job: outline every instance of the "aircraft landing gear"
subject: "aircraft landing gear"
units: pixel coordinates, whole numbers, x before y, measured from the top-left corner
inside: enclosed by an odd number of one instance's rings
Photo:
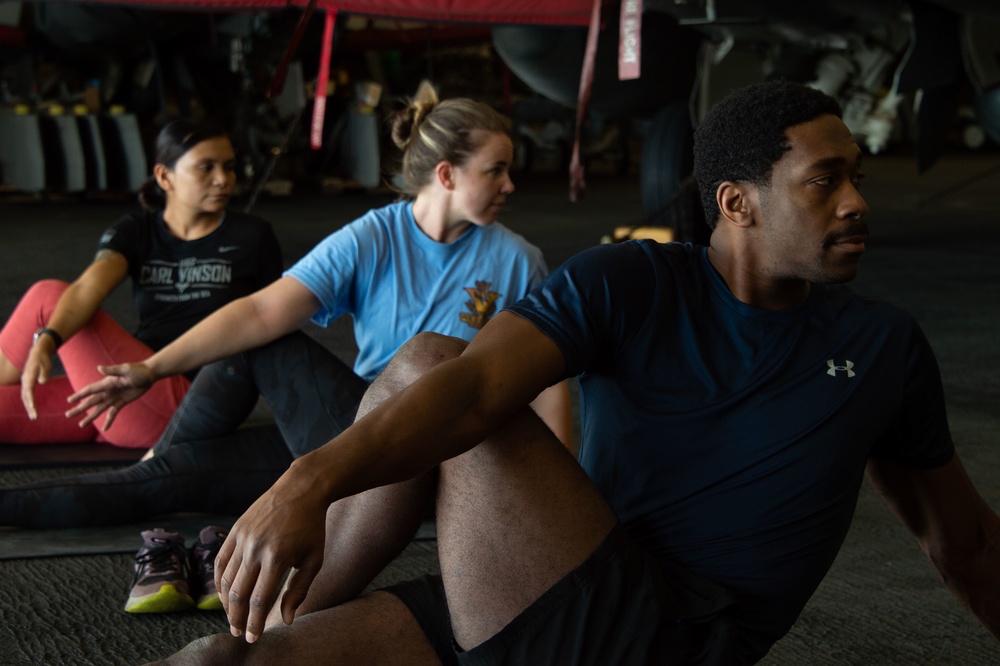
[[[707,244],[710,232],[702,214],[683,208],[684,202],[674,201],[682,182],[693,170],[693,132],[689,109],[685,102],[673,102],[664,106],[652,117],[642,146],[640,184],[644,216],[643,225],[672,227],[674,241]],[[694,207],[700,210],[700,204]]]

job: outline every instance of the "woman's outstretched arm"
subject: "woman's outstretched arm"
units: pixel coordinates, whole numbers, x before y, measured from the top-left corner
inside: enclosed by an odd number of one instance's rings
[[[290,277],[283,277],[255,293],[232,302],[211,314],[174,341],[144,361],[139,362],[99,367],[105,378],[82,389],[68,398],[75,406],[66,413],[69,418],[88,413],[81,421],[82,426],[92,422],[103,413],[107,412],[103,428],[108,429],[121,408],[141,395],[158,379],[188,371],[206,364],[268,343],[303,326],[321,305],[315,295],[301,283]]]

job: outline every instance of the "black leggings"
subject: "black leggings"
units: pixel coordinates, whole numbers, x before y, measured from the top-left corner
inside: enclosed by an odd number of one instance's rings
[[[299,331],[262,347],[211,364],[201,369],[170,423],[154,447],[154,457],[123,469],[61,478],[0,491],[0,525],[39,528],[80,527],[128,523],[181,510],[239,515],[277,480],[292,460],[326,443],[352,423],[367,383],[316,341]],[[262,394],[274,414],[275,424],[241,428]]]

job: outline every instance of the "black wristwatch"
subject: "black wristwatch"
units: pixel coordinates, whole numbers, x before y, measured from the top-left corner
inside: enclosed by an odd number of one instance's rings
[[[32,345],[36,344],[41,335],[46,334],[50,336],[53,340],[57,349],[63,344],[63,340],[60,334],[56,331],[50,328],[42,327],[33,334]]]

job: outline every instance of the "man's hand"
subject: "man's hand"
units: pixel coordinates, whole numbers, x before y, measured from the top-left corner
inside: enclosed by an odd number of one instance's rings
[[[37,412],[34,395],[35,384],[45,384],[50,376],[52,366],[51,357],[55,350],[55,343],[49,335],[44,335],[32,346],[21,374],[21,392],[22,402],[30,420],[37,420]]]
[[[155,381],[156,377],[146,365],[141,363],[98,366],[99,371],[106,377],[85,387],[68,398],[69,403],[79,403],[65,413],[69,419],[89,411],[79,424],[82,428],[91,423],[106,410],[107,414],[103,427],[104,431],[110,428],[118,412],[127,404],[144,394]]]
[[[297,474],[298,465],[292,467],[242,515],[228,535],[216,559],[215,575],[217,588],[234,636],[245,635],[247,642],[254,643],[264,629],[268,614],[275,601],[286,573],[291,572],[281,603],[282,618],[286,624],[291,624],[297,609],[322,565],[325,545],[325,519],[328,503],[311,492],[316,485]]]

